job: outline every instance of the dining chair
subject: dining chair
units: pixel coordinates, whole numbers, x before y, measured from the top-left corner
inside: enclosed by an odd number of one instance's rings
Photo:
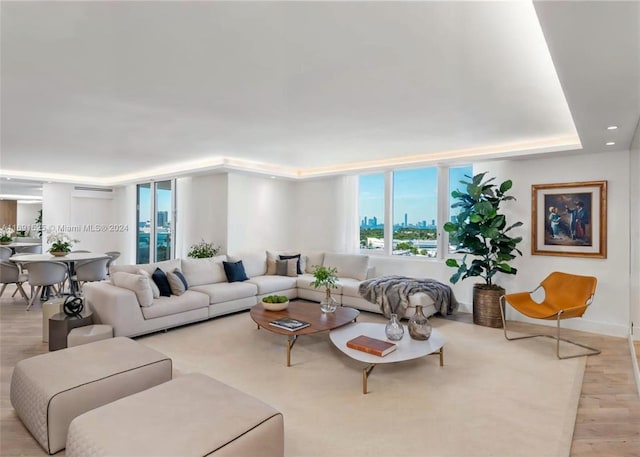
[[[592,304],[598,280],[594,277],[577,275],[560,272],[554,272],[548,275],[532,292],[521,292],[503,295],[500,299],[500,307],[504,331],[504,336],[508,341],[542,336],[556,339],[556,354],[559,359],[563,359],[600,354],[600,350],[561,337],[560,321],[565,319],[582,317],[586,310]],[[557,326],[557,332],[555,336],[542,334],[528,335],[517,337],[508,337],[505,315],[507,303],[521,314],[534,319],[551,320],[556,320]],[[560,340],[586,349],[589,351],[573,355],[560,356]],[[544,298],[540,302],[533,299],[532,294],[543,288]]]
[[[0,260],[5,260],[10,258],[13,253],[11,249],[11,248],[4,246],[0,246]]]
[[[32,288],[36,288],[35,292],[32,295],[27,308],[28,311],[44,287],[51,287],[58,295],[58,291],[55,286],[61,284],[65,279],[67,275],[67,267],[65,264],[58,262],[36,261],[28,263],[28,281]]]
[[[16,290],[20,292],[25,301],[29,302],[30,300],[23,288],[23,283],[27,281],[27,275],[22,273],[17,265],[10,261],[6,260],[0,260],[0,282],[2,285],[0,292],[0,298],[4,292],[8,284],[16,284]]]
[[[93,260],[86,261],[75,267],[75,273],[70,280],[74,285],[74,290],[82,290],[82,285],[87,282],[101,281],[107,279],[107,265],[111,259],[109,258],[102,258]]]
[[[109,252],[105,252],[105,255],[109,256],[109,261],[107,264],[107,274],[109,274],[109,268],[113,262],[119,258],[121,254],[119,251],[107,251]]]

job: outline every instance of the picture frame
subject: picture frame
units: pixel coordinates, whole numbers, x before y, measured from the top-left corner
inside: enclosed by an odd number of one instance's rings
[[[607,258],[607,181],[580,182],[532,185],[532,255],[566,256],[595,258]]]

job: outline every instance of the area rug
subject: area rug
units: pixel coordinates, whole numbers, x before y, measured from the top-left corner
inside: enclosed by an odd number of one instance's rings
[[[286,337],[258,329],[246,312],[139,338],[138,341],[170,356],[178,373],[202,372],[254,396],[283,412],[285,423],[285,453],[287,457],[302,456],[423,456],[478,457],[482,456],[535,457],[568,456],[570,448],[585,364],[584,358],[559,361],[555,356],[553,341],[545,338],[511,342],[505,340],[501,330],[438,318],[430,321],[445,336],[444,367],[440,367],[436,355],[401,363],[377,366],[369,378],[367,395],[362,395],[362,363],[352,360],[333,347],[327,334],[300,337],[292,351],[292,367],[286,367]],[[385,322],[381,316],[362,312],[359,322]]]

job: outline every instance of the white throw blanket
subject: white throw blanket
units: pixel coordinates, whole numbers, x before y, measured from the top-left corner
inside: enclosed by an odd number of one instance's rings
[[[394,275],[370,279],[362,282],[359,287],[359,293],[366,300],[379,306],[383,314],[388,317],[393,313],[403,317],[409,305],[409,297],[420,292],[425,293],[434,300],[437,311],[443,315],[453,314],[458,308],[458,303],[450,286],[433,279],[420,279]]]

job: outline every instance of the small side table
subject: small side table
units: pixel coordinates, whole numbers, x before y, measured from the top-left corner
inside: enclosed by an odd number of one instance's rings
[[[74,328],[93,324],[92,312],[86,309],[78,316],[69,316],[64,313],[65,312],[56,314],[49,318],[49,351],[53,351],[61,349],[67,348],[67,337],[70,331]]]

